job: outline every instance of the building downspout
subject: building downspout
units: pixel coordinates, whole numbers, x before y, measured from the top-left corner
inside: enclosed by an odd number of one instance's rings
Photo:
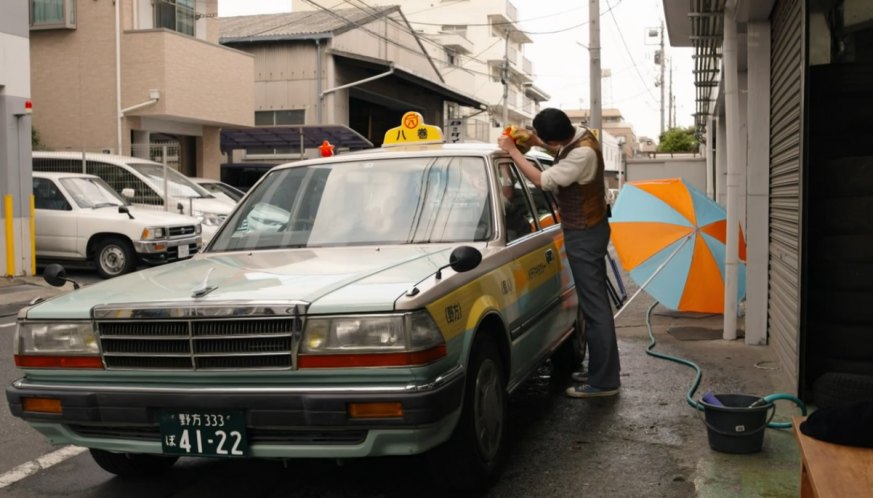
[[[726,169],[726,221],[727,229],[725,254],[724,315],[723,340],[736,340],[738,275],[739,266],[738,255],[739,232],[738,234],[739,190],[740,168],[745,166],[745,158],[739,155],[740,136],[738,85],[736,0],[728,0],[725,5],[723,51],[727,160]]]
[[[356,86],[378,79],[394,74],[394,65],[392,61],[389,65],[389,70],[383,73],[378,74],[371,77],[367,78],[343,85],[331,88],[320,92],[320,100],[323,100],[324,96],[330,93],[336,92],[336,91]]]
[[[116,86],[116,114],[117,128],[116,132],[117,146],[116,153],[122,155],[122,123],[123,115],[121,105],[121,70],[120,65],[121,61],[120,24],[120,0],[114,0],[115,20],[115,54]]]
[[[319,39],[315,39],[316,49],[316,90],[319,97],[318,104],[318,110],[317,114],[318,120],[318,125],[323,124],[323,105],[324,103],[322,95],[322,79],[323,75],[322,62],[322,47]]]

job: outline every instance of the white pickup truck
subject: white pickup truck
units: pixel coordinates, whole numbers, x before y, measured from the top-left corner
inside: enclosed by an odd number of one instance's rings
[[[36,257],[39,265],[49,261],[62,261],[68,265],[79,263],[93,264],[104,279],[135,271],[138,262],[157,264],[188,258],[199,252],[202,246],[201,224],[194,218],[173,213],[135,208],[98,177],[90,174],[33,172],[33,184],[35,215]]]

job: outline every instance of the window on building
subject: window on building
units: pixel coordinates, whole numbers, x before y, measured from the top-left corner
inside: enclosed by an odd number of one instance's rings
[[[446,50],[447,61],[448,65],[453,66],[459,66],[460,64],[460,58],[454,51],[450,50]]]
[[[292,125],[305,124],[305,110],[278,110],[274,111],[255,111],[255,126],[269,126]]]
[[[196,4],[196,0],[155,0],[155,4],[154,23],[156,28],[166,28],[181,33],[193,36],[196,17],[196,13],[195,8]]]
[[[440,30],[444,33],[454,33],[466,37],[467,31],[467,25],[442,25]]]
[[[305,124],[305,110],[278,110],[274,111],[255,111],[255,126],[269,126],[298,125]],[[246,150],[248,155],[281,155],[300,154],[300,149],[298,144],[294,144],[287,147],[250,147]]]
[[[31,29],[76,29],[76,0],[30,0],[30,23]]]

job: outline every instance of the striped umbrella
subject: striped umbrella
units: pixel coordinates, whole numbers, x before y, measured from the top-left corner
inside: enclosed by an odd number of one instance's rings
[[[682,178],[629,182],[622,188],[615,204],[610,222],[612,233],[611,240],[624,269],[630,273],[631,278],[662,304],[673,310],[715,313],[723,313],[726,233],[726,211]],[[740,228],[739,241],[738,301],[745,296],[745,242]]]

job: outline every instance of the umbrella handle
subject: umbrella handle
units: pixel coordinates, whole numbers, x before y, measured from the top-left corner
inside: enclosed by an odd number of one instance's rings
[[[679,251],[695,234],[695,231],[684,237],[682,242],[670,255],[667,259],[660,264],[652,274],[629,299],[624,304],[615,314],[613,318],[614,320],[627,308],[629,303],[635,299],[643,290],[673,258]]]

